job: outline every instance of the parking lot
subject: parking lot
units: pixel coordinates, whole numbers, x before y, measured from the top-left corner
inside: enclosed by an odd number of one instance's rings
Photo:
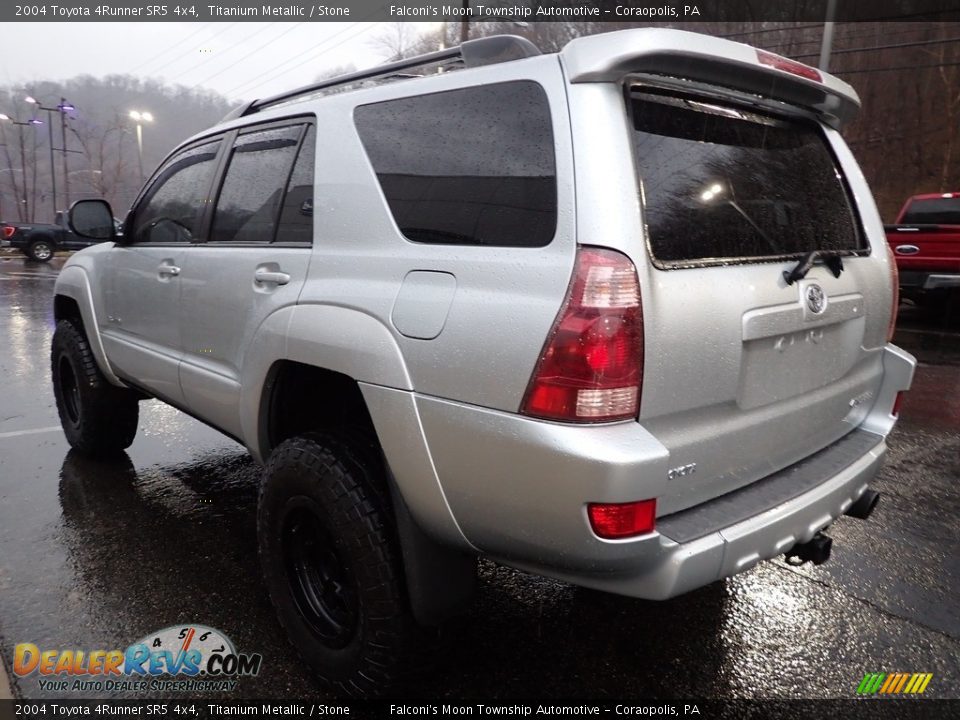
[[[874,486],[884,495],[869,523],[846,518],[832,526],[833,559],[821,567],[793,567],[779,560],[665,603],[645,602],[588,591],[483,562],[479,600],[437,668],[407,689],[411,697],[450,698],[850,698],[867,672],[933,673],[924,698],[960,698],[960,375],[960,306],[934,317],[904,305],[895,342],[915,354],[920,364],[890,444],[887,464]],[[56,697],[40,689],[35,675],[21,680],[10,672],[14,645],[27,641],[48,648],[117,649],[166,626],[192,622],[222,629],[242,651],[262,653],[265,662],[258,677],[243,679],[229,697],[272,698],[325,695],[301,665],[276,621],[258,572],[254,523],[258,470],[240,445],[155,400],[142,404],[140,431],[125,460],[100,464],[70,452],[59,426],[49,379],[48,356],[53,327],[51,293],[62,257],[45,266],[8,255],[0,259],[0,645],[14,697]]]

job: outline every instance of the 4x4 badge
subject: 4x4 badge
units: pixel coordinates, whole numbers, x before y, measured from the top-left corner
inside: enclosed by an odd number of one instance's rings
[[[806,299],[807,305],[810,311],[815,314],[819,314],[824,311],[827,303],[827,299],[823,289],[818,285],[814,284],[808,286],[806,290]]]

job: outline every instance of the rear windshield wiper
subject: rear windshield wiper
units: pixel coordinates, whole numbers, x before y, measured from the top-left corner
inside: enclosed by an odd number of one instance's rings
[[[819,261],[828,268],[835,278],[839,278],[843,270],[842,254],[846,254],[845,251],[813,250],[804,255],[793,269],[782,273],[787,285],[791,285],[806,276],[810,269]]]

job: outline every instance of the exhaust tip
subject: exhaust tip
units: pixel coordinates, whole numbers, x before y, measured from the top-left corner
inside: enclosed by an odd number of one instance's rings
[[[849,507],[845,514],[851,517],[862,520],[867,520],[872,513],[880,499],[880,493],[869,488]]]
[[[795,545],[785,553],[786,561],[792,565],[801,565],[807,562],[811,562],[815,565],[823,564],[830,558],[832,549],[832,538],[819,531],[810,541]]]

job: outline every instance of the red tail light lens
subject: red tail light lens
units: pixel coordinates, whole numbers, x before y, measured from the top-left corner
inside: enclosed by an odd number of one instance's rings
[[[818,82],[822,82],[822,77],[818,70],[805,64],[788,59],[778,55],[760,50],[757,50],[758,61],[762,64],[808,79]]]
[[[574,273],[564,304],[547,340],[521,406],[521,413],[540,418],[578,422],[600,422],[636,417],[639,407],[643,360],[643,333],[639,283],[634,265],[626,256],[611,250],[581,247],[578,251]]]
[[[11,238],[14,233],[16,229],[11,226],[3,226],[2,230],[3,236],[6,240],[7,239]]]
[[[902,391],[897,393],[891,412],[891,416],[898,418],[899,416],[904,394]]]
[[[886,248],[891,270],[891,278],[893,295],[892,302],[891,314],[888,327],[887,338],[887,342],[891,342],[895,333],[897,316],[899,307],[899,272],[895,257],[888,243]]]
[[[636,536],[653,532],[655,528],[656,506],[656,498],[641,501],[625,503],[592,503],[587,506],[589,519],[592,530],[599,537],[606,539],[619,539]]]

